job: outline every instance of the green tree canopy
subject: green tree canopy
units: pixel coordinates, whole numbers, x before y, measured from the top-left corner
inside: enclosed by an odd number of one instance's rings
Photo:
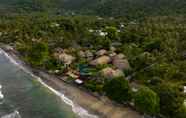
[[[115,100],[117,102],[121,103],[127,101],[129,101],[131,98],[131,89],[130,89],[128,81],[121,77],[122,78],[116,78],[109,81],[105,83],[104,87],[104,91],[105,91],[107,96],[113,100]]]
[[[116,27],[106,27],[105,30],[108,34],[107,33],[107,37],[111,40],[115,40],[119,38],[119,35]]]
[[[35,43],[30,47],[27,57],[28,61],[32,64],[37,66],[43,64],[44,62],[48,57],[48,48],[47,44],[42,42],[42,44],[40,41],[39,43]]]
[[[184,97],[183,95],[178,88],[169,84],[162,84],[158,86],[157,85],[156,91],[158,94],[160,98],[160,110],[161,114],[169,118],[178,118],[179,114],[177,114],[181,112],[180,111],[181,108],[183,112],[182,106],[183,108]],[[183,114],[183,113],[184,112],[180,113]],[[182,116],[181,114],[180,116]]]
[[[134,98],[136,108],[140,111],[145,113],[151,115],[157,114],[159,111],[160,100],[158,95],[153,91],[147,87],[141,87],[136,94]]]

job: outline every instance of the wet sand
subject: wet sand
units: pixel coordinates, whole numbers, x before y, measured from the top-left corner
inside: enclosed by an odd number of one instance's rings
[[[98,114],[102,117],[109,118],[142,118],[142,116],[135,111],[131,109],[126,107],[122,107],[118,105],[113,104],[113,103],[105,98],[101,98],[99,99],[93,96],[88,93],[83,91],[78,88],[71,85],[67,84],[53,76],[47,74],[43,72],[39,72],[39,76],[45,79],[42,80],[47,83],[50,86],[59,91],[61,91],[72,100],[79,105],[88,110]]]

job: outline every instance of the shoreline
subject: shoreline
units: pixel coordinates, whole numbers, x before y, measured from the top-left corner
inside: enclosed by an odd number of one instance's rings
[[[22,61],[20,60],[19,55],[16,55],[15,50],[11,50],[5,47],[1,49],[3,49],[10,57],[16,64],[17,62],[17,66],[21,66],[21,69],[29,74],[35,78],[38,78],[38,80],[41,84],[60,97],[61,97],[64,102],[72,106],[72,110],[82,118],[98,118],[96,117],[103,118],[143,118],[140,114],[128,107],[123,107],[119,105],[113,104],[111,101],[101,97],[99,99],[89,93],[84,91],[77,87],[66,83],[55,76],[54,75],[50,75],[40,70],[34,69],[27,65]],[[96,114],[99,116],[94,115],[92,114]],[[80,108],[81,109],[76,109],[76,108]],[[83,114],[80,113],[82,112]]]

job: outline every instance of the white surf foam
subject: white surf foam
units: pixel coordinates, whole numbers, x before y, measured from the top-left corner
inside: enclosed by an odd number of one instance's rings
[[[59,96],[60,96],[60,97],[64,102],[72,107],[73,112],[77,114],[82,118],[98,118],[98,116],[94,115],[88,113],[88,111],[79,106],[74,104],[73,101],[68,98],[63,94],[62,93],[57,91],[51,87],[47,85],[47,84],[43,82],[41,78],[38,77],[38,81],[43,85],[49,89],[54,93]]]
[[[0,85],[0,105],[3,104],[4,100],[4,96],[2,92],[2,85]]]
[[[78,105],[74,104],[75,103],[63,94],[63,93],[56,90],[49,86],[44,82],[42,80],[40,77],[36,76],[28,70],[21,65],[20,63],[15,60],[8,54],[4,51],[5,50],[0,49],[0,54],[6,55],[5,56],[10,62],[19,67],[19,68],[23,70],[27,73],[31,75],[32,77],[37,78],[37,79],[40,83],[51,91],[58,96],[67,104],[72,107],[72,111],[82,118],[98,118],[98,116],[97,115],[89,114],[89,112],[85,109]]]
[[[21,118],[21,117],[18,111],[15,111],[9,114],[7,114],[1,117],[2,118]]]
[[[4,94],[3,96],[2,91],[0,91],[0,99],[1,101],[4,97]]]
[[[3,93],[2,92],[2,85],[0,85],[0,99],[1,101],[4,97]]]

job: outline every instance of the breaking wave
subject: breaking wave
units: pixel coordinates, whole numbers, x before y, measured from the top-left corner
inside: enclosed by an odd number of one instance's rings
[[[98,118],[98,116],[91,114],[89,114],[87,110],[76,104],[62,93],[56,90],[49,86],[44,82],[43,82],[41,78],[35,75],[27,69],[22,66],[22,63],[17,60],[17,61],[8,54],[3,50],[0,47],[0,54],[6,55],[5,56],[10,62],[17,66],[21,69],[25,71],[27,73],[31,75],[32,77],[37,79],[40,83],[51,91],[58,96],[67,104],[72,107],[72,111],[78,115],[79,117],[84,118]],[[5,118],[9,118],[9,117],[2,117]],[[11,117],[10,118],[14,118],[15,117]],[[15,118],[17,118],[16,116]]]
[[[2,85],[0,85],[0,99],[1,101],[4,97],[3,93],[2,92]]]
[[[0,85],[0,105],[3,104],[4,96],[2,92],[2,85]]]
[[[2,118],[21,118],[21,117],[18,111],[15,111],[9,114],[7,114],[1,117]]]

